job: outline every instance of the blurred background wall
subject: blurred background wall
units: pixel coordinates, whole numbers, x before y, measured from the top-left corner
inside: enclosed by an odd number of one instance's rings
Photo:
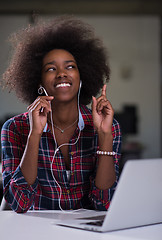
[[[162,127],[162,119],[161,115],[162,102],[161,49],[161,26],[162,6],[161,1],[151,0],[146,1],[128,0],[87,0],[72,0],[68,1],[62,0],[42,0],[36,1],[32,0],[11,0],[7,0],[0,3],[0,78],[8,65],[8,60],[10,57],[10,48],[7,39],[11,33],[29,24],[33,24],[37,18],[49,19],[56,15],[67,13],[76,15],[94,26],[97,35],[103,39],[105,45],[108,49],[110,66],[111,66],[111,79],[107,89],[107,96],[113,105],[115,112],[115,116],[121,124],[123,133],[123,155],[126,158],[149,158],[162,157]],[[20,102],[14,94],[0,88],[0,117],[1,125],[9,117],[22,112],[26,111],[27,105]]]

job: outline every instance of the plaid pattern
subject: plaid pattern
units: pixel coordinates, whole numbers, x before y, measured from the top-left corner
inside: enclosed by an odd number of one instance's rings
[[[29,186],[23,176],[19,165],[25,148],[29,131],[29,121],[28,112],[14,117],[5,122],[2,128],[1,136],[2,152],[2,167],[3,177],[4,195],[7,201],[15,212],[25,212],[29,209],[39,210],[48,209],[59,209],[59,204],[58,202],[60,189],[53,178],[51,172],[51,163],[54,176],[60,185],[62,190],[61,201],[61,207],[64,209],[72,209],[85,208],[103,210],[107,210],[108,208],[118,180],[121,139],[120,127],[118,123],[114,118],[112,128],[113,138],[113,150],[117,153],[114,157],[115,168],[117,179],[114,185],[109,190],[100,190],[96,187],[94,182],[97,163],[98,159],[96,153],[98,149],[98,141],[97,134],[94,129],[93,124],[91,110],[81,104],[80,109],[84,122],[85,126],[81,133],[79,140],[76,145],[69,145],[69,153],[71,161],[70,172],[70,179],[68,180],[64,161],[60,149],[53,160],[55,145],[52,133],[48,127],[46,132],[43,132],[40,142],[39,148],[38,167],[38,173],[36,181],[33,185]],[[71,143],[75,142],[79,133],[79,128],[77,128],[70,142]]]

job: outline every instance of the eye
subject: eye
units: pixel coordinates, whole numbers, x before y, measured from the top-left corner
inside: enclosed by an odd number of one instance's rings
[[[51,67],[47,69],[46,72],[52,72],[56,70],[56,68],[55,67]]]
[[[76,68],[75,67],[75,65],[69,64],[71,65],[69,65],[65,68],[70,69]]]

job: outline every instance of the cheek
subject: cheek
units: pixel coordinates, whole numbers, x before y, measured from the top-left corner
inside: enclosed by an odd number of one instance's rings
[[[48,82],[51,80],[55,77],[54,74],[48,74],[50,73],[46,74],[48,73],[43,73],[41,77],[42,82],[45,82],[43,83]]]
[[[74,76],[75,78],[76,79],[80,81],[80,76],[79,72],[75,72]]]

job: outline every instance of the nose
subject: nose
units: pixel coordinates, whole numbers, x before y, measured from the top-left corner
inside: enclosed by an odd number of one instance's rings
[[[57,71],[57,78],[63,78],[67,77],[67,74],[65,69],[59,68]]]

